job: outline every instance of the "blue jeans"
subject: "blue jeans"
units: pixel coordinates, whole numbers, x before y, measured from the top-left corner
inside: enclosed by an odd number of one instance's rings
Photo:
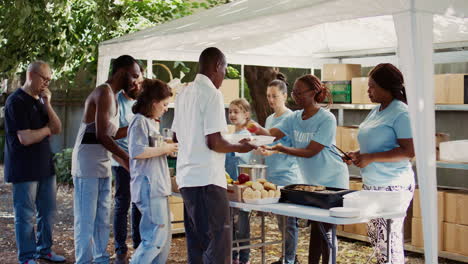
[[[18,250],[18,259],[21,264],[40,255],[46,255],[51,252],[52,240],[52,231],[56,208],[56,177],[52,176],[47,178],[36,181],[13,183],[13,203],[15,215],[15,229],[16,243]],[[34,218],[35,214],[37,218],[37,237],[34,230]]]
[[[166,263],[168,258],[171,244],[171,226],[168,197],[164,196],[152,196],[150,190],[150,185],[148,183],[141,186],[140,200],[135,203],[142,214],[140,225],[141,242],[132,257],[131,263],[138,264],[142,263],[162,264]]]
[[[106,250],[110,234],[110,220],[111,198],[111,180],[109,177],[105,178],[96,178],[74,177],[74,229],[75,251],[76,264],[87,263],[109,263],[109,255]]]
[[[285,257],[283,263],[288,264],[295,264],[295,259],[298,240],[298,229],[297,218],[293,217],[286,217],[279,215],[277,217],[278,222],[278,226],[281,233],[286,223],[285,236],[283,239],[285,244]]]
[[[128,212],[130,208],[130,204],[132,205],[131,210],[131,226],[133,246],[136,249],[141,241],[139,230],[139,226],[141,215],[137,207],[134,203],[131,203],[130,184],[130,174],[126,169],[120,166],[113,166],[112,169],[115,179],[114,215],[113,220],[113,227],[115,242],[115,249],[117,254],[125,254],[128,250],[126,242],[127,234],[127,228]]]
[[[250,231],[249,212],[234,209],[233,215],[234,219],[233,240],[248,239],[250,238]],[[245,263],[249,261],[250,255],[250,249],[242,249],[238,251],[233,251],[232,258],[237,259],[238,258],[241,263]],[[238,243],[239,246],[251,245],[249,241],[248,241]]]

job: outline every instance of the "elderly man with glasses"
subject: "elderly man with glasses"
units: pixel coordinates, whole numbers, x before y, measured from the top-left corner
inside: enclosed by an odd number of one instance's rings
[[[23,86],[8,97],[5,107],[5,125],[6,135],[4,180],[13,184],[13,202],[15,217],[15,232],[19,263],[35,264],[38,257],[53,262],[64,262],[65,258],[56,254],[51,250],[52,244],[52,232],[56,206],[56,181],[49,139],[51,135],[61,133],[61,123],[51,104],[51,93],[48,88],[51,78],[51,71],[48,63],[37,61],[30,64],[27,71],[26,81]],[[37,235],[34,230],[34,217],[37,222]]]

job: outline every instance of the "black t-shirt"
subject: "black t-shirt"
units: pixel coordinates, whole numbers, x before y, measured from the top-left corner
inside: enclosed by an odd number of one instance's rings
[[[20,143],[17,135],[17,131],[29,129],[33,130],[42,128],[47,125],[49,120],[46,108],[41,102],[28,94],[20,88],[8,97],[5,107],[5,129],[6,133],[5,156],[5,164],[4,173],[6,182],[10,182],[15,183],[29,181],[36,181],[54,175],[54,169],[51,150],[49,141],[49,137],[45,137],[41,142],[25,146]]]

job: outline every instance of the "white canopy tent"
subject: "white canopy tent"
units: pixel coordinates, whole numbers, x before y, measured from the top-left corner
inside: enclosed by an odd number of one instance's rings
[[[437,241],[437,208],[435,146],[434,138],[435,126],[433,79],[433,49],[448,49],[468,46],[468,1],[461,0],[251,0],[239,0],[212,9],[118,38],[103,42],[99,48],[98,83],[105,81],[109,72],[110,60],[124,54],[147,60],[197,61],[200,53],[205,47],[216,46],[226,54],[229,63],[235,64],[311,68],[321,68],[324,63],[350,62],[357,61],[352,57],[364,57],[369,55],[397,53],[397,56],[382,56],[376,60],[360,59],[369,65],[388,61],[398,64],[405,77],[417,160],[418,180],[421,192],[423,225],[426,263],[437,263],[438,250]]]

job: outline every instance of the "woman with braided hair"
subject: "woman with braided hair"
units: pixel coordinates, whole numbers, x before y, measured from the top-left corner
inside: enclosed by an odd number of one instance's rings
[[[360,150],[348,153],[353,161],[347,161],[348,165],[352,163],[360,168],[365,190],[392,191],[404,191],[405,195],[404,207],[408,207],[414,193],[414,175],[410,161],[414,155],[414,151],[403,76],[399,70],[392,64],[387,63],[377,65],[369,74],[369,86],[368,93],[371,101],[378,104],[369,114],[359,127],[358,138]],[[372,244],[376,248],[377,256],[377,263],[404,263],[403,232],[404,217],[391,220],[391,231],[390,235],[391,247],[391,255],[387,257],[387,222],[383,219],[373,219],[368,224],[368,234]]]

